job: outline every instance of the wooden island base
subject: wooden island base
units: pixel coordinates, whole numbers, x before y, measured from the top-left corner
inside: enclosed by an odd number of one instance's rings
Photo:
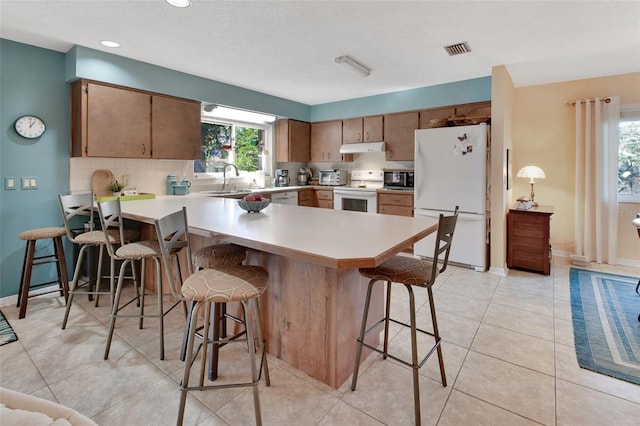
[[[352,375],[356,350],[356,341],[359,331],[368,281],[361,277],[357,269],[335,269],[321,266],[278,255],[250,250],[247,264],[264,266],[269,272],[269,287],[261,300],[263,325],[266,329],[268,353],[277,358],[336,389]],[[383,297],[382,286],[376,286],[370,309],[370,326],[383,316]],[[369,345],[377,345],[379,333],[372,333],[366,338]],[[371,352],[366,351],[362,360]]]

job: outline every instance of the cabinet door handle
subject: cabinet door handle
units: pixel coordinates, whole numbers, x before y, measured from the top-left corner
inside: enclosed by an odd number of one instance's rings
[[[146,152],[146,146],[143,142],[142,146],[143,148],[142,154],[144,155]]]

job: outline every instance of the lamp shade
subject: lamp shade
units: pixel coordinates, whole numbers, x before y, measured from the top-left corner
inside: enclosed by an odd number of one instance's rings
[[[528,165],[520,169],[517,174],[517,177],[527,178],[534,179],[542,179],[546,178],[545,173],[542,169],[536,166],[532,165]]]

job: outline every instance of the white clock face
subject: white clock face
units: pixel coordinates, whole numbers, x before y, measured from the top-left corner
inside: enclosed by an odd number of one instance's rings
[[[18,134],[23,137],[30,139],[40,137],[45,131],[45,124],[40,118],[33,116],[28,115],[20,117],[16,120],[15,125],[15,129]]]

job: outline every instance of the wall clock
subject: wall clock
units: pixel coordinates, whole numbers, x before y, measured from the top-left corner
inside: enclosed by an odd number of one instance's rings
[[[19,135],[25,138],[32,139],[40,137],[45,131],[46,127],[44,121],[38,117],[31,115],[25,115],[17,119],[14,124],[14,128]]]

